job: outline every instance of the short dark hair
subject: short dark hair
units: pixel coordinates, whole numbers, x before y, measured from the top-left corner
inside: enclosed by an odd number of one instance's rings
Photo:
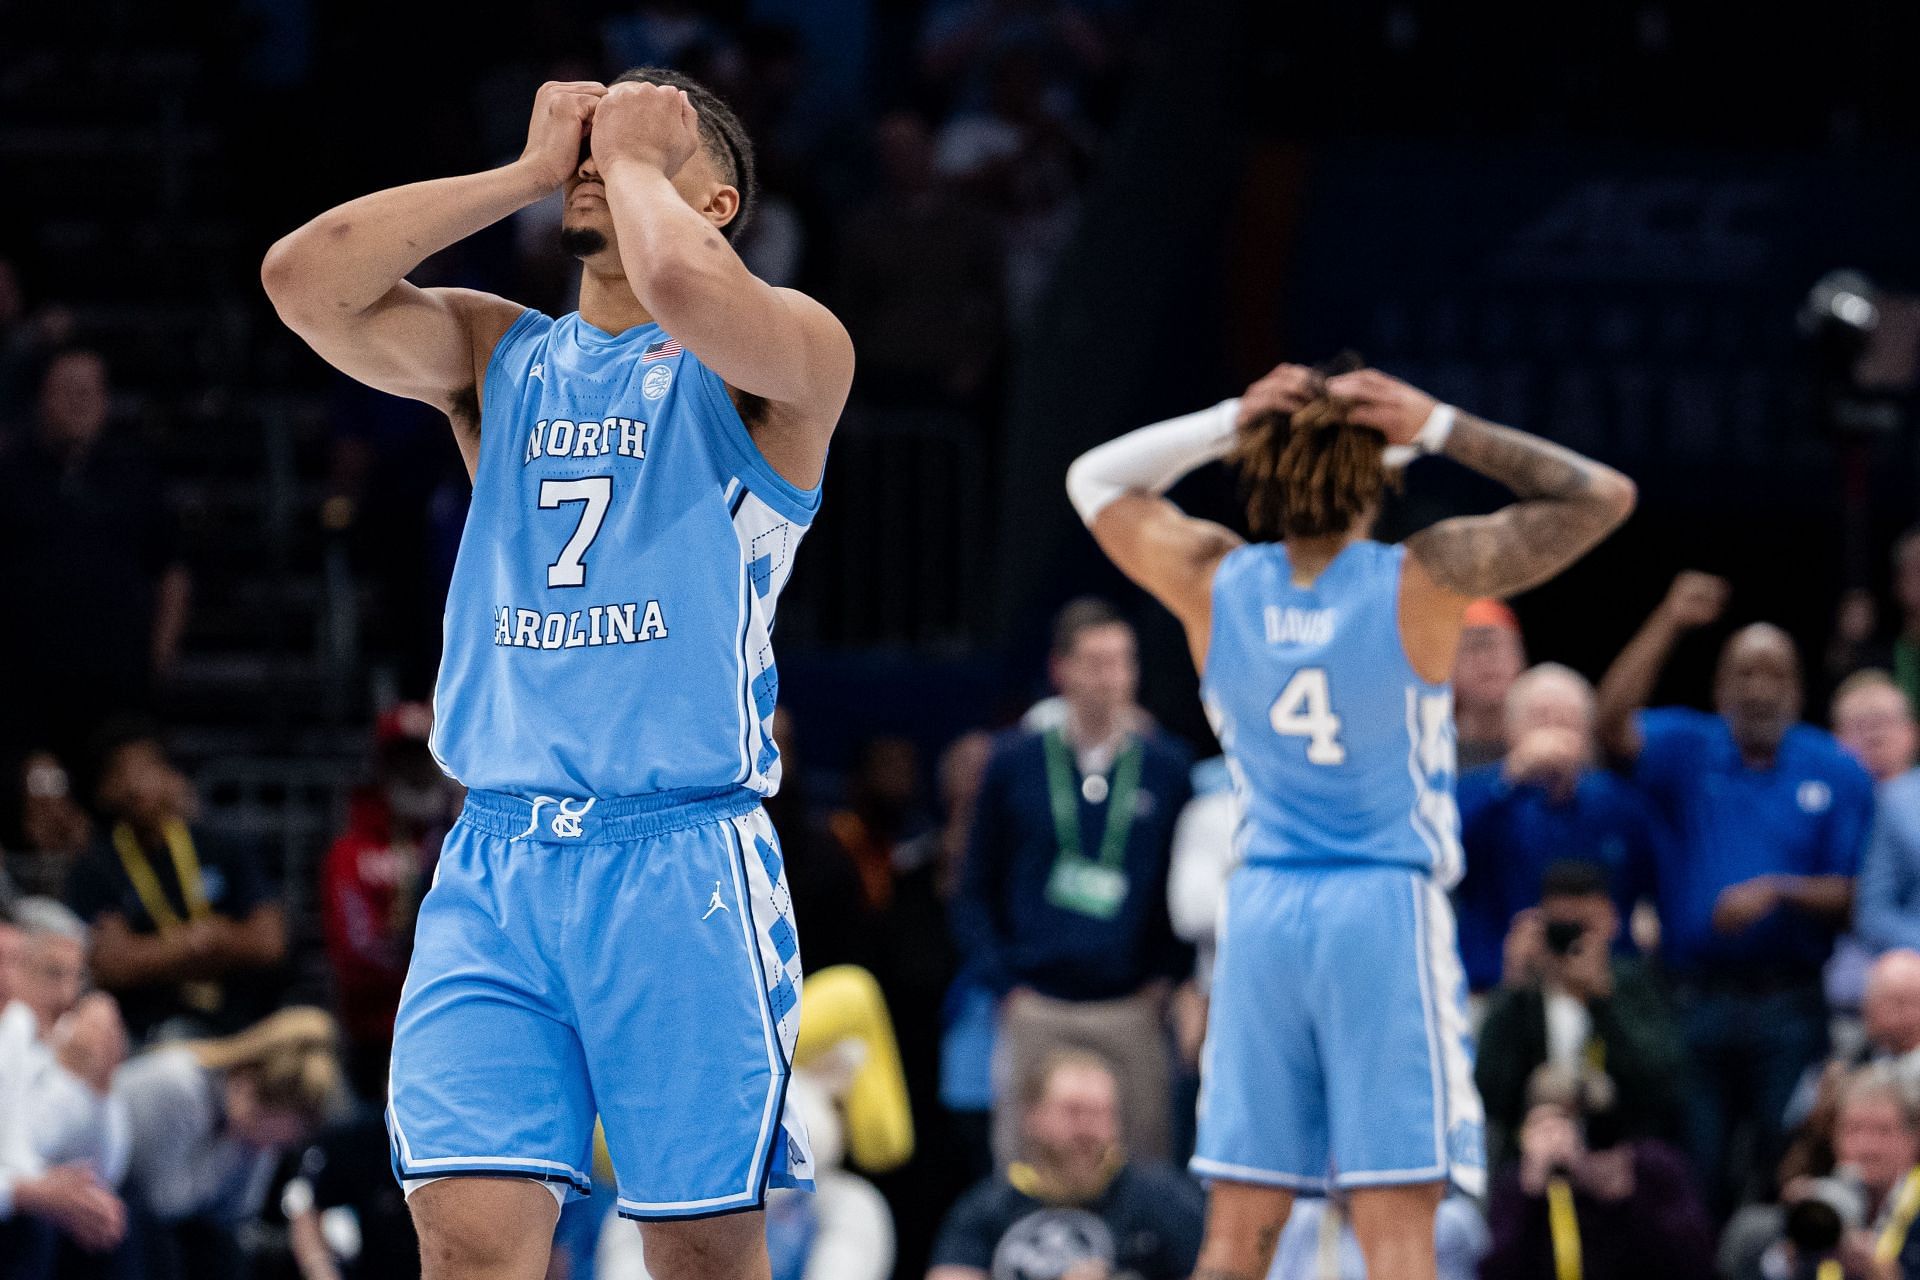
[[[740,205],[733,219],[720,229],[727,240],[735,239],[747,226],[758,195],[757,171],[752,143],[740,118],[718,94],[692,77],[673,69],[654,66],[629,68],[611,83],[648,83],[675,88],[685,92],[697,113],[703,145],[725,181],[740,193]]]
[[[1115,625],[1130,626],[1122,615],[1107,601],[1093,597],[1081,597],[1071,601],[1060,610],[1054,620],[1050,653],[1055,658],[1062,658],[1070,653],[1084,632],[1097,628]]]
[[[1611,896],[1606,870],[1597,863],[1581,860],[1566,859],[1553,862],[1542,873],[1540,899],[1576,897]]]

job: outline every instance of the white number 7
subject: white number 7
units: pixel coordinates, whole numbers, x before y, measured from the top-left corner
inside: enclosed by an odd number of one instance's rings
[[[1336,766],[1345,763],[1346,753],[1338,738],[1342,721],[1332,711],[1327,673],[1324,668],[1301,668],[1289,681],[1271,709],[1270,722],[1277,734],[1308,737],[1307,760],[1314,765]]]
[[[554,563],[548,567],[547,582],[549,587],[577,587],[585,584],[584,556],[596,538],[610,505],[612,486],[612,477],[600,476],[568,480],[546,479],[541,482],[539,500],[540,509],[553,509],[568,503],[584,503],[584,509],[579,524]]]

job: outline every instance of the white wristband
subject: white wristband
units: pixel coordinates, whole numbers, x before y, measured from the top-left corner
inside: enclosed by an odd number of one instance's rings
[[[1428,418],[1411,443],[1416,453],[1420,455],[1438,453],[1443,451],[1456,422],[1457,412],[1453,406],[1439,402],[1431,412]]]

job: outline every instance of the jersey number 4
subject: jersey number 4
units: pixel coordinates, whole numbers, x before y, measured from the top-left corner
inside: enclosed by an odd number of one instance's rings
[[[1332,709],[1327,672],[1323,667],[1301,668],[1289,681],[1271,708],[1270,721],[1275,733],[1307,738],[1306,759],[1314,765],[1335,766],[1345,763],[1347,753],[1338,740],[1342,722]]]
[[[548,567],[547,584],[551,588],[584,586],[586,572],[584,558],[600,530],[611,502],[612,478],[607,476],[573,479],[545,479],[540,483],[539,508],[552,510],[564,504],[581,503],[583,507],[578,525],[562,549],[557,560]]]

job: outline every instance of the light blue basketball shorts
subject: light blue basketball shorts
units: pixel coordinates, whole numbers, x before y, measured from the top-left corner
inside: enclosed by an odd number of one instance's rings
[[[589,1191],[594,1117],[601,1117],[617,1178],[618,1212],[635,1219],[693,1218],[761,1207],[769,1187],[812,1187],[812,1160],[803,1124],[785,1110],[786,1088],[799,1019],[800,956],[777,836],[753,793],[732,790],[611,800],[528,800],[496,792],[474,792],[447,838],[432,887],[421,903],[413,954],[396,1021],[387,1118],[395,1173],[404,1182],[463,1175],[522,1176]]]
[[[1237,870],[1229,884],[1214,973],[1210,1025],[1203,1057],[1198,1142],[1190,1167],[1198,1177],[1276,1186],[1304,1192],[1449,1181],[1476,1196],[1485,1188],[1484,1113],[1473,1082],[1471,1032],[1450,904],[1429,876],[1404,867],[1364,864],[1289,866],[1254,863]]]

